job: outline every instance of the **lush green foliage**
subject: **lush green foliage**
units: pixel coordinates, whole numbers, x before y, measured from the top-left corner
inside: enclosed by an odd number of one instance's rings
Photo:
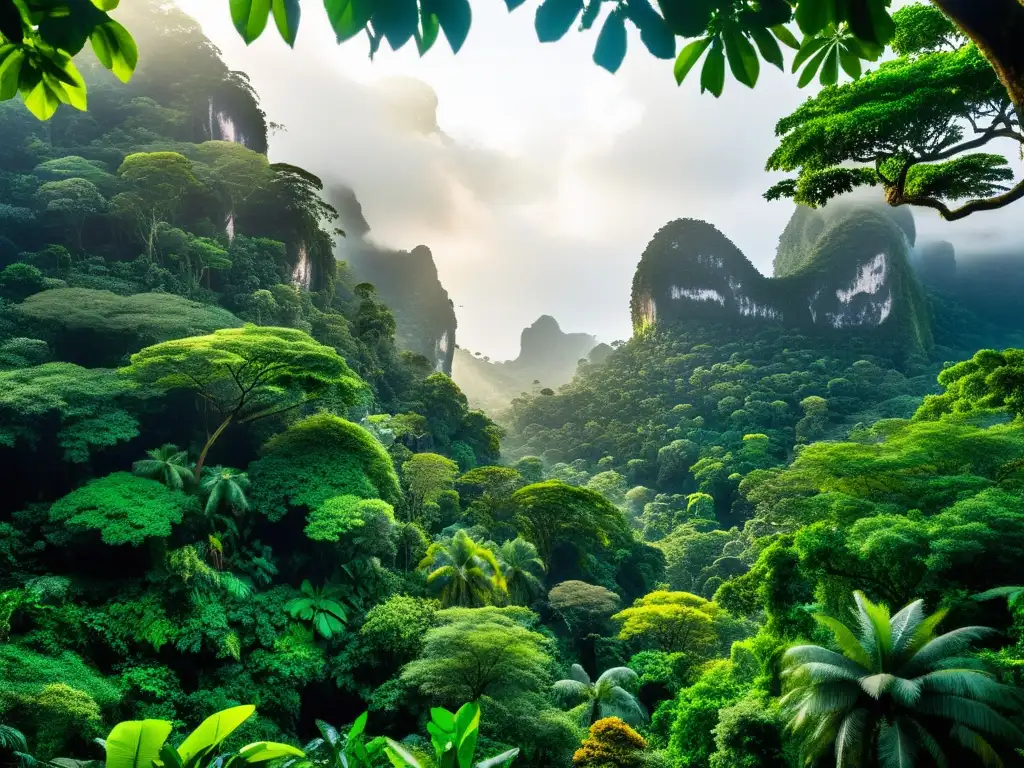
[[[782,181],[766,194],[769,199],[788,197],[814,207],[860,185],[882,185],[891,205],[917,205],[935,208],[947,219],[957,219],[991,206],[1007,203],[1024,193],[1024,187],[1007,194],[1015,175],[1004,155],[974,151],[1000,139],[1024,144],[1008,91],[980,48],[950,22],[938,8],[917,3],[900,9],[894,16],[896,27],[895,48],[901,56],[851,83],[823,91],[778,123],[776,131],[783,140],[767,162],[768,170],[798,172],[796,178]],[[961,208],[950,208],[950,202],[969,199]]]
[[[902,255],[916,232],[906,215],[800,209],[780,242],[776,281],[756,280],[742,254],[718,250],[707,226],[669,227],[638,280],[636,338],[589,357],[571,384],[515,400],[504,430],[470,405],[457,385],[415,350],[434,330],[409,327],[424,312],[450,330],[448,314],[384,302],[415,298],[415,285],[380,295],[335,260],[333,191],[304,169],[267,161],[267,122],[243,74],[230,72],[192,22],[158,0],[137,0],[116,10],[147,50],[129,87],[103,82],[102,65],[81,60],[92,100],[87,116],[61,108],[44,128],[11,103],[0,105],[0,448],[8,481],[0,510],[0,756],[100,758],[94,738],[104,735],[112,768],[157,759],[166,768],[280,761],[280,767],[503,766],[795,766],[824,745],[823,766],[863,717],[864,766],[941,747],[951,764],[1015,759],[1024,640],[1019,565],[1024,555],[1020,350],[973,352],[997,345],[950,300],[924,296]],[[648,46],[684,24],[696,38],[677,75],[704,55],[705,88],[721,89],[726,62],[741,81],[753,81],[758,53],[771,62],[793,8],[690,3],[619,7],[604,20],[598,59],[611,67],[624,22],[637,23]],[[755,298],[805,313],[816,288],[824,308],[876,252],[890,256],[893,321],[873,331],[697,313],[681,324],[643,298],[670,296],[679,270],[694,279],[741,277]],[[913,6],[896,17],[896,60],[846,88],[862,90],[901,67],[980,67],[977,53],[931,51],[950,24]],[[827,82],[854,68],[863,17],[835,29],[799,2],[797,22],[810,35],[797,58]],[[544,36],[594,23],[600,5],[542,2]],[[908,190],[974,184],[995,165],[908,179]],[[416,10],[427,37],[461,24],[430,4]],[[297,1],[247,5],[288,31]],[[373,37],[396,44],[408,22],[373,14]],[[940,635],[918,599],[963,629]],[[943,92],[910,99],[963,101],[973,94]],[[670,247],[685,231],[695,236],[685,254]],[[293,746],[319,734],[301,756]],[[920,637],[901,646],[916,621]],[[834,190],[843,177],[817,179]]]

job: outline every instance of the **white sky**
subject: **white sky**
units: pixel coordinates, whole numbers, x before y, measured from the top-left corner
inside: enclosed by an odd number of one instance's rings
[[[456,303],[459,344],[497,359],[516,357],[520,330],[542,314],[555,315],[564,330],[588,332],[607,342],[630,334],[628,303],[632,276],[643,249],[658,228],[676,217],[702,218],[716,225],[763,271],[769,272],[777,240],[791,213],[791,203],[767,203],[760,195],[777,179],[762,170],[774,146],[774,125],[811,93],[796,89],[795,78],[766,65],[753,92],[729,78],[722,99],[700,94],[697,73],[677,88],[670,63],[650,57],[631,28],[626,62],[614,77],[590,59],[600,22],[588,34],[573,30],[559,43],[539,44],[533,26],[533,3],[508,14],[501,0],[475,1],[472,28],[464,48],[454,57],[443,37],[422,60],[411,43],[396,54],[384,45],[370,63],[365,35],[337,47],[321,4],[307,0],[295,51],[284,45],[272,23],[261,39],[247,49],[231,26],[227,0],[177,0],[222,50],[230,67],[248,72],[270,120],[287,126],[270,141],[272,160],[298,163],[330,182],[343,180],[355,189],[375,239],[396,248],[430,245],[443,283]],[[414,77],[428,84],[438,96],[437,121],[449,141],[397,133],[379,112],[379,83],[395,76]],[[1011,223],[1014,212],[1004,211],[949,225],[918,213],[919,228],[959,244],[978,243],[1000,222]]]

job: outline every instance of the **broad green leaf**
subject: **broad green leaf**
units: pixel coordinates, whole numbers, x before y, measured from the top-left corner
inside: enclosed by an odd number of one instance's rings
[[[479,735],[480,709],[479,705],[475,703],[467,703],[462,706],[455,715],[455,723],[457,739],[457,754],[459,768],[471,768],[477,741]]]
[[[261,741],[242,747],[238,752],[238,756],[248,763],[259,763],[289,757],[304,757],[303,751],[293,746],[275,742]]]
[[[272,8],[276,26],[283,39],[287,42],[290,47],[294,47],[301,16],[301,10],[299,0],[273,0]]]
[[[371,21],[374,30],[384,36],[392,50],[398,50],[414,37],[419,23],[419,10],[417,0],[374,0]]]
[[[710,51],[705,59],[701,76],[701,84],[702,92],[709,91],[716,97],[720,96],[724,89],[725,73],[725,56],[721,38],[715,38]]]
[[[94,29],[99,25],[110,21],[110,17],[91,3],[80,3],[72,6],[58,5],[50,10],[41,18],[38,28],[39,34],[48,45],[61,50],[72,56],[76,55],[81,51]]]
[[[31,113],[41,120],[48,120],[56,111],[60,104],[60,100],[53,91],[44,77],[40,72],[31,79],[32,85],[21,85],[20,90],[24,103]]]
[[[886,7],[890,0],[848,0],[849,5],[848,20],[851,31],[860,39],[871,44],[882,46],[891,40],[895,32],[895,24]]]
[[[537,9],[535,17],[535,28],[540,42],[553,42],[562,38],[569,30],[583,9],[583,0],[543,0]]]
[[[387,747],[386,752],[393,765],[397,768],[421,768],[420,764],[414,756],[399,743],[390,738],[386,738]]]
[[[820,81],[822,85],[834,85],[838,82],[839,62],[839,45],[833,45],[830,50],[830,54],[825,60],[822,66],[821,71]]]
[[[862,73],[862,67],[860,58],[854,53],[845,47],[840,47],[840,62],[844,71],[853,79],[858,79]]]
[[[695,37],[705,35],[713,12],[719,4],[716,0],[658,0],[658,4],[665,22],[669,30],[675,34],[684,37]]]
[[[415,36],[418,51],[421,57],[431,48],[436,41],[440,31],[440,23],[438,17],[434,13],[426,11],[421,7],[420,23]]]
[[[105,764],[106,768],[150,768],[153,761],[159,758],[160,752],[172,728],[172,723],[167,720],[147,720],[122,722],[114,726],[105,741],[106,760]]]
[[[476,764],[475,768],[503,768],[511,762],[520,752],[519,748],[514,748],[491,758],[481,761]]]
[[[160,751],[160,759],[159,763],[154,762],[154,766],[158,765],[162,768],[182,768],[183,765],[180,756],[177,751],[172,745],[165,743]]]
[[[784,61],[782,52],[775,37],[768,30],[758,27],[754,27],[749,31],[762,57],[769,63],[780,69],[784,69]]]
[[[372,0],[324,0],[324,5],[330,22],[338,43],[346,41],[363,30],[370,18],[372,11]]]
[[[611,73],[615,73],[621,65],[625,55],[627,46],[627,40],[624,14],[616,10],[607,17],[599,35],[593,56],[594,62]]]
[[[723,31],[723,38],[731,71],[737,80],[751,88],[755,86],[759,75],[760,65],[758,56],[754,47],[744,34],[736,26],[730,25]]]
[[[138,48],[130,33],[120,24],[113,19],[104,24],[97,26],[90,37],[93,50],[101,64],[110,71],[123,82],[128,82],[131,78],[138,63]]]
[[[120,0],[92,0],[92,2],[100,11],[108,11],[115,10],[119,5]]]
[[[368,719],[368,712],[364,712],[354,722],[347,735],[347,740],[351,741],[356,739],[364,733]]]
[[[771,28],[771,31],[780,42],[795,50],[799,50],[800,46],[799,42],[789,29],[783,25],[779,25]]]
[[[232,20],[235,27],[248,46],[262,34],[268,22],[271,9],[271,0],[229,0]]]
[[[467,38],[472,19],[471,8],[468,0],[431,0],[429,6],[438,19],[441,28],[453,52],[458,53]]]
[[[674,69],[674,73],[677,83],[681,84],[684,79],[711,44],[713,39],[709,37],[694,41],[683,48],[675,62]]]
[[[506,6],[509,12],[513,11],[525,2],[525,0],[505,0]]]
[[[834,0],[802,0],[796,7],[795,19],[802,32],[806,35],[814,35],[823,29],[830,21],[834,15]]]
[[[798,81],[798,87],[803,88],[813,79],[825,58],[830,53],[831,47],[824,47],[817,53],[805,67]]]
[[[792,64],[792,72],[797,72],[802,64],[823,47],[830,42],[828,38],[818,37],[806,37],[799,48]]]
[[[647,0],[631,0],[626,6],[626,15],[639,30],[642,42],[651,54],[658,58],[667,59],[673,59],[676,54],[675,36],[668,28],[664,20],[654,9]]]
[[[188,763],[193,757],[202,752],[218,745],[255,712],[255,707],[251,705],[245,705],[227,709],[210,716],[195,729],[177,749],[183,763]]]
[[[10,48],[0,61],[0,102],[13,98],[18,92],[20,74],[22,65],[25,59],[25,52],[15,46],[11,45],[3,48]]]
[[[444,731],[448,733],[454,733],[455,729],[455,717],[453,713],[443,708],[430,708],[431,721]]]

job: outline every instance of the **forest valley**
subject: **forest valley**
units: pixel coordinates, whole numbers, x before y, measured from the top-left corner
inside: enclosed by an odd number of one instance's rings
[[[569,384],[523,394],[488,415],[471,407],[417,307],[387,305],[395,285],[376,287],[335,254],[342,237],[333,191],[309,170],[267,161],[267,120],[245,75],[230,70],[191,18],[157,0],[136,0],[121,13],[146,53],[128,85],[86,56],[76,60],[89,87],[88,112],[61,107],[44,123],[15,101],[0,103],[0,743],[0,768],[223,768],[260,763],[283,767],[747,768],[785,766],[1007,766],[1024,764],[1024,325],[1017,303],[966,297],[917,263],[912,216],[867,206],[800,208],[781,239],[774,277],[762,279],[726,237],[704,222],[674,221],[652,239],[634,281],[634,336],[583,358]],[[454,346],[454,318],[434,323]],[[447,296],[416,305],[451,311]],[[825,283],[835,306],[815,309]]]

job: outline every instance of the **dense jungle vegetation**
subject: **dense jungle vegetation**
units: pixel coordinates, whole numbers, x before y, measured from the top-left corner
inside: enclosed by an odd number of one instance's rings
[[[0,766],[217,768],[244,763],[318,767],[750,768],[780,766],[1024,765],[1024,578],[1024,323],[1010,311],[939,289],[926,294],[934,346],[907,356],[868,333],[805,334],[779,324],[657,323],[581,362],[572,383],[515,399],[498,426],[423,355],[399,348],[394,310],[334,256],[338,219],[316,174],[266,160],[268,122],[245,75],[229,70],[192,20],[158,0],[139,0],[118,12],[147,54],[126,86],[97,62],[80,61],[90,98],[88,112],[61,108],[41,123],[18,102],[0,103],[0,505]]]

